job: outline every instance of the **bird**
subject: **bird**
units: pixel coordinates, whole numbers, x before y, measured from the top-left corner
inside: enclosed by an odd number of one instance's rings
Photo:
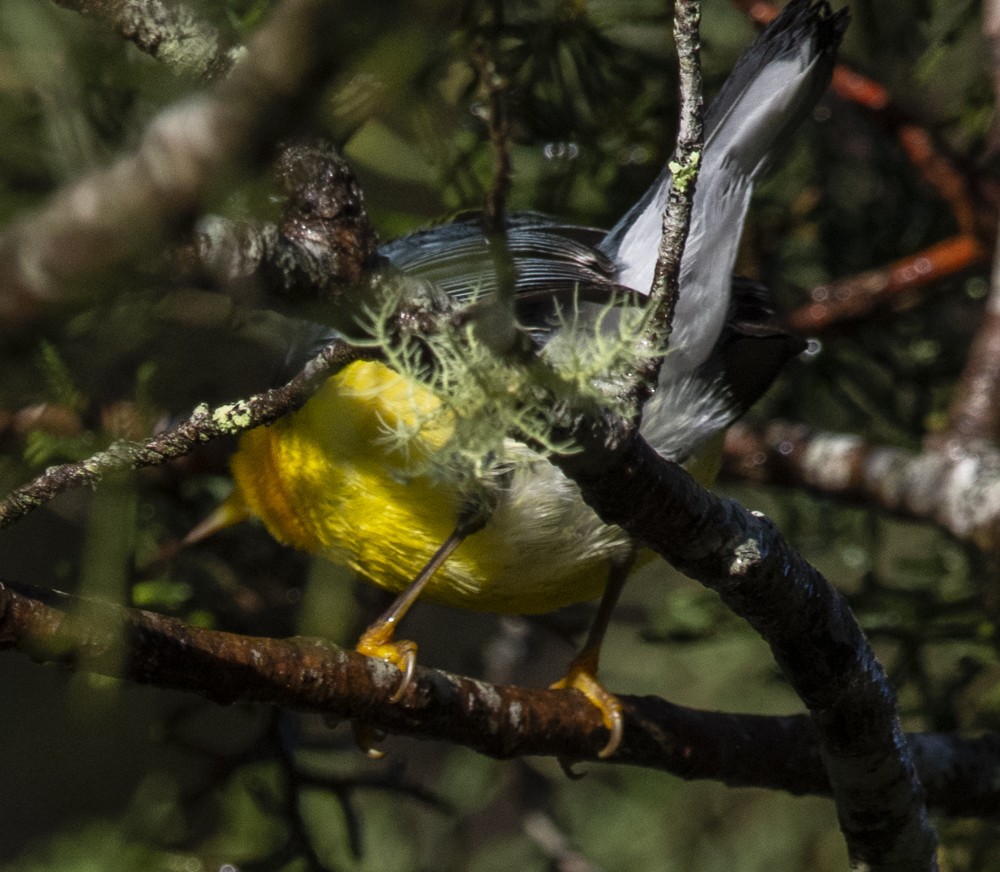
[[[472,610],[518,614],[543,614],[574,603],[603,598],[590,636],[557,687],[580,689],[598,708],[610,736],[598,756],[611,757],[622,739],[622,705],[596,678],[600,648],[614,602],[634,563],[638,548],[622,529],[604,524],[540,447],[505,431],[506,424],[474,419],[471,424],[499,433],[491,449],[466,467],[434,460],[458,429],[446,388],[422,381],[401,354],[383,360],[357,360],[331,376],[301,410],[244,434],[229,464],[235,489],[216,517],[219,526],[255,517],[281,542],[346,565],[366,580],[399,596],[362,636],[356,649],[396,665],[404,675],[392,700],[400,699],[414,672],[416,645],[394,637],[396,626],[417,598]],[[827,87],[848,15],[832,11],[826,0],[792,0],[743,53],[706,114],[704,143],[671,336],[653,393],[641,408],[640,434],[663,458],[688,465],[765,391],[783,364],[802,350],[803,343],[770,325],[774,309],[766,289],[731,275],[753,187]],[[603,336],[613,342],[628,312],[639,310],[650,289],[672,176],[668,168],[608,232],[580,226],[535,212],[515,212],[505,216],[505,239],[513,274],[513,313],[540,353],[578,364]],[[386,268],[435,288],[458,307],[480,305],[498,290],[496,263],[481,217],[467,216],[385,243],[377,252]],[[591,342],[577,341],[581,330],[567,323],[567,311],[591,326]]]

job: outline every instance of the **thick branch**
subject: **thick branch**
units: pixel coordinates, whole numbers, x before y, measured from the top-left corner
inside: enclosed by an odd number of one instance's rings
[[[983,443],[996,443],[1000,437],[1000,226],[998,226],[998,236],[994,246],[991,287],[984,318],[969,349],[965,367],[956,388],[949,410],[949,424],[943,440],[954,439],[965,445],[977,445]]]
[[[465,745],[497,758],[539,754],[592,760],[605,741],[600,716],[580,694],[492,685],[418,666],[415,680],[398,705],[388,701],[399,682],[398,672],[381,662],[318,640],[256,638],[191,627],[173,619],[38,588],[0,582],[0,649],[18,650],[41,662],[58,662],[72,668],[198,693],[216,702],[257,701],[294,709],[359,719],[386,731]],[[805,716],[771,717],[691,710],[654,697],[622,697],[627,721],[623,743],[614,761],[667,771],[688,780],[714,779],[731,786],[777,789],[796,794],[831,794],[811,720]],[[1000,792],[995,774],[1000,768],[1000,739],[993,735],[971,740],[919,734],[907,737],[933,806],[945,814],[989,817],[1000,811]]]
[[[817,493],[880,508],[902,517],[936,523],[960,539],[973,543],[986,552],[1000,551],[1000,454],[984,448],[966,453],[956,450],[916,453],[897,448],[872,445],[851,434],[818,433],[802,425],[774,422],[758,429],[742,423],[731,428],[726,438],[725,471],[760,483],[809,488]]]
[[[213,25],[183,3],[160,0],[53,0],[57,5],[92,17],[135,44],[140,50],[159,60],[176,73],[191,78],[209,80],[224,76],[243,55],[244,50],[223,37]]]
[[[619,525],[687,575],[718,592],[727,606],[750,623],[770,645],[773,655],[812,716],[852,860],[875,869],[935,869],[936,838],[926,818],[922,789],[902,737],[894,696],[883,671],[842,595],[783,540],[769,520],[702,490],[683,469],[662,459],[635,432],[617,431],[614,421],[575,433],[584,450],[552,459],[579,484],[585,498],[606,523]]]

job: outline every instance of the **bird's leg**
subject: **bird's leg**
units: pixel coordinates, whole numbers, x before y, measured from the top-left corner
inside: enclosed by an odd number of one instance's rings
[[[354,648],[360,653],[381,659],[397,667],[402,674],[402,680],[390,700],[393,704],[400,700],[412,681],[416,662],[417,645],[411,640],[394,641],[393,636],[398,624],[410,609],[435,573],[467,537],[484,526],[490,515],[489,507],[469,502],[463,507],[454,530],[413,580],[399,595],[382,615],[367,628]],[[370,759],[380,759],[385,754],[375,746],[384,736],[364,722],[354,721],[353,727],[355,742]]]
[[[633,547],[626,556],[613,559],[609,568],[607,584],[599,605],[598,611],[583,647],[571,663],[565,676],[550,686],[554,689],[574,689],[583,693],[591,703],[599,709],[610,735],[606,744],[597,756],[602,759],[608,759],[614,754],[621,742],[623,734],[623,719],[621,703],[616,696],[605,689],[597,679],[600,651],[615,606],[635,561],[636,551]]]
[[[382,659],[396,666],[403,674],[402,681],[389,701],[394,703],[400,700],[411,682],[416,662],[416,644],[411,641],[394,641],[393,637],[398,624],[407,613],[435,573],[467,537],[481,529],[489,518],[489,509],[480,504],[469,503],[462,509],[454,530],[413,580],[399,595],[382,615],[367,628],[356,645],[357,652]]]

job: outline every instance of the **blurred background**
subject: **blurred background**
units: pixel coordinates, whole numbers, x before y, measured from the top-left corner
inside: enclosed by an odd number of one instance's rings
[[[370,762],[355,749],[347,726],[257,706],[218,707],[197,697],[68,672],[9,651],[0,658],[0,870],[14,872],[117,870],[381,870],[844,869],[848,862],[831,801],[698,783],[620,766],[589,764],[571,781],[553,759],[494,761],[457,747],[388,737],[385,760]],[[799,309],[815,287],[912,256],[959,231],[954,207],[915,165],[897,135],[900,119],[919,125],[966,180],[990,180],[993,99],[979,3],[959,0],[853,0],[842,59],[888,88],[892,104],[881,112],[829,94],[754,199],[738,269],[773,288],[785,313]],[[228,494],[227,445],[214,443],[179,462],[66,494],[3,532],[0,577],[170,613],[197,625],[270,636],[315,635],[350,645],[384,602],[338,568],[283,548],[249,523],[163,559],[163,554]],[[174,288],[159,262],[102,275],[78,303],[0,349],[0,487],[4,493],[53,464],[85,457],[123,435],[141,437],[204,402],[221,402],[270,386],[284,358],[281,343],[217,294]],[[674,145],[676,78],[667,5],[659,0],[507,0],[500,39],[510,84],[512,208],[533,208],[592,226],[610,226],[657,175]],[[849,597],[897,688],[907,730],[974,731],[1000,726],[996,556],[934,527],[795,488],[765,488],[729,476],[716,489],[771,517],[792,543]],[[482,205],[493,165],[472,49],[495,12],[492,2],[411,1],[344,5],[344,27],[329,35],[352,61],[319,103],[317,126],[342,148],[360,178],[368,210],[383,240]],[[38,0],[0,0],[0,219],[11,222],[65,184],[133,146],[153,114],[201,85],[140,51],[97,19]],[[943,426],[989,291],[989,267],[980,258],[859,317],[825,325],[750,418],[780,418],[916,451]],[[628,584],[603,654],[602,676],[609,689],[705,708],[776,715],[802,710],[759,638],[703,588],[656,563]],[[404,629],[420,646],[420,663],[504,683],[543,686],[561,676],[592,616],[588,606],[538,620],[477,615],[419,604]],[[714,94],[755,30],[746,12],[729,0],[704,0],[702,31],[706,91]],[[947,870],[1000,870],[1000,831],[992,821],[937,821]],[[277,220],[281,205],[278,183],[266,175],[220,182],[212,210],[237,221]],[[193,14],[237,44],[266,16],[271,4],[257,0],[189,2]]]

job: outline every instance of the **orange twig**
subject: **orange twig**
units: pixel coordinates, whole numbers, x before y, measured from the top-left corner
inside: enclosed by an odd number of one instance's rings
[[[838,322],[862,316],[878,305],[924,285],[934,282],[986,261],[989,256],[975,236],[960,234],[933,245],[913,255],[883,267],[817,287],[810,294],[812,301],[791,313],[785,321],[789,329],[799,333],[813,333],[822,332]]]

